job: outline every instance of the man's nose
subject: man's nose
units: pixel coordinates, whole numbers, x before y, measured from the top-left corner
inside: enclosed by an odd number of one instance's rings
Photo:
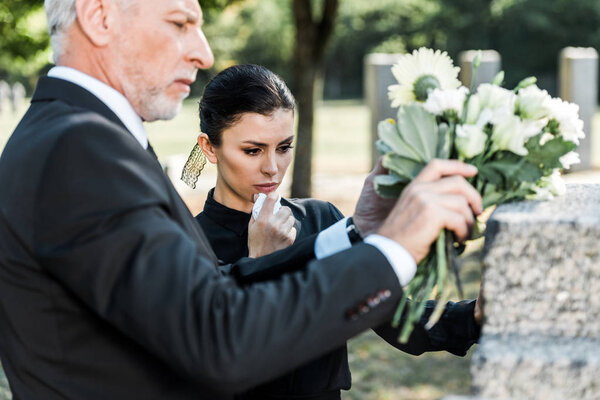
[[[192,62],[197,69],[209,69],[214,63],[214,57],[212,51],[208,42],[202,30],[199,28],[194,31],[192,41],[188,55],[189,60]]]

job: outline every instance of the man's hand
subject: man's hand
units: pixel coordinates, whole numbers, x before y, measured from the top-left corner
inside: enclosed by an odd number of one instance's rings
[[[354,223],[363,238],[379,229],[396,204],[397,199],[385,198],[380,197],[375,191],[373,180],[378,175],[386,174],[387,172],[382,165],[382,158],[380,157],[376,165],[365,180],[353,217]]]
[[[447,229],[454,232],[459,241],[467,239],[475,220],[474,215],[482,213],[482,202],[479,194],[464,178],[476,175],[477,171],[475,167],[453,160],[432,160],[406,188],[377,233],[390,238],[402,245],[414,258],[417,263],[423,259],[429,251],[431,245],[437,238],[442,229]]]
[[[283,206],[273,215],[274,206],[278,199],[278,195],[274,192],[268,194],[264,202],[261,210],[256,220],[251,216],[248,227],[248,241],[249,257],[259,257],[287,247],[294,243],[297,233],[294,227],[295,219],[289,207]]]

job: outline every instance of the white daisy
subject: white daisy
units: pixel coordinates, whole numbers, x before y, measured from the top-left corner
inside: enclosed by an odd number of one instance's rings
[[[392,102],[392,107],[398,107],[398,106],[416,101],[422,102],[426,100],[430,92],[435,89],[455,89],[460,86],[460,82],[457,78],[460,68],[454,66],[451,58],[444,52],[423,47],[409,54],[403,55],[397,63],[392,68],[392,72],[399,84],[389,86],[389,97]]]

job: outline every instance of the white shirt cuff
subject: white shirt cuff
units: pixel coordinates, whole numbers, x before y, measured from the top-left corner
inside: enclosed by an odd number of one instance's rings
[[[314,249],[316,258],[319,259],[325,258],[339,252],[347,249],[351,247],[351,243],[346,232],[346,227],[348,216],[327,228],[319,233],[316,239]]]
[[[397,275],[400,285],[404,287],[411,281],[415,274],[417,266],[415,260],[405,248],[393,240],[383,236],[375,234],[371,234],[364,239],[364,242],[377,248],[385,256]]]

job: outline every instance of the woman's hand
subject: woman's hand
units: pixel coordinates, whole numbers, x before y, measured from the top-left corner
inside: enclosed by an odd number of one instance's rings
[[[282,206],[274,215],[273,211],[275,204],[278,200],[278,195],[273,192],[268,195],[256,220],[251,216],[248,227],[248,241],[249,257],[259,257],[287,247],[294,243],[297,233],[294,227],[295,219],[289,207]]]

